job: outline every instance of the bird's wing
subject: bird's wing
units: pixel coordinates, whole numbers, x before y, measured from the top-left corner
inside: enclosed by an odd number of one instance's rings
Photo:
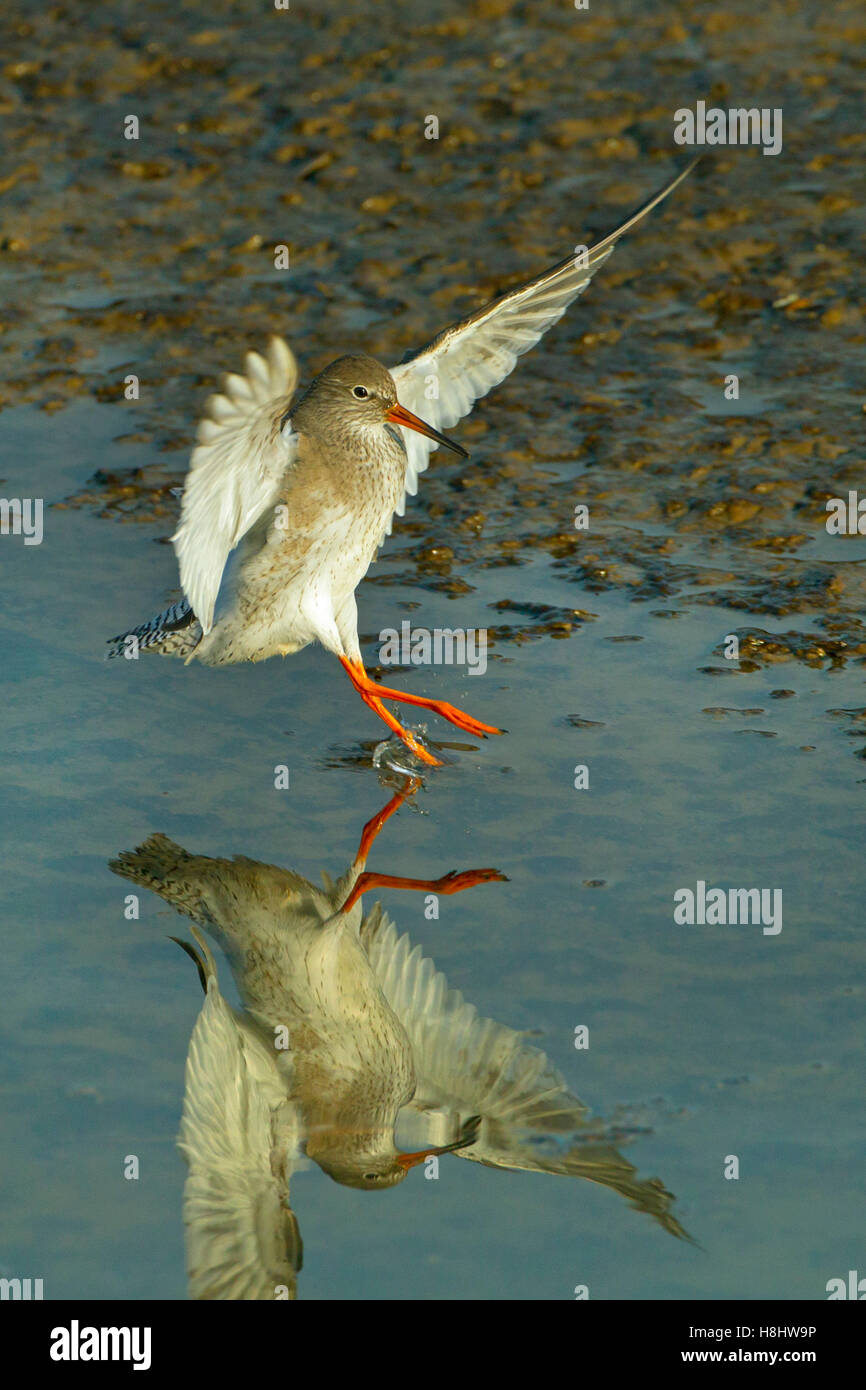
[[[634,1206],[652,1216],[673,1235],[687,1236],[669,1210],[674,1199],[658,1179],[640,1180],[636,1170],[607,1140],[593,1141],[586,1106],[569,1092],[565,1080],[541,1050],[526,1044],[523,1035],[478,1013],[408,938],[377,908],[364,920],[360,936],[387,1001],[404,1026],[412,1047],[417,1080],[416,1093],[405,1116],[409,1123],[403,1141],[418,1149],[455,1142],[472,1115],[482,1119],[472,1146],[458,1150],[458,1156],[502,1169],[533,1171],[584,1178],[615,1190]]]
[[[570,1134],[586,1124],[587,1109],[580,1100],[569,1094],[564,1080],[542,1051],[525,1043],[524,1035],[477,1013],[458,991],[450,988],[444,976],[406,935],[399,936],[395,926],[379,908],[363,919],[361,939],[387,1001],[405,1027],[413,1049],[417,1084],[412,1106],[419,1110],[441,1109],[468,1118],[473,1114],[522,1128]],[[466,1156],[487,1157],[483,1136]]]
[[[228,554],[269,505],[275,504],[282,478],[295,457],[297,438],[283,422],[297,384],[298,368],[293,354],[283,339],[271,338],[266,358],[252,351],[245,358],[245,375],[228,374],[224,379],[223,392],[208,398],[183,491],[180,525],[172,539],[178,559],[182,588],[205,634],[211,630],[215,604]]]
[[[548,329],[560,319],[571,302],[586,288],[598,268],[607,260],[618,240],[676,188],[698,161],[693,161],[614,231],[591,248],[581,248],[586,255],[573,254],[536,277],[498,297],[463,320],[441,332],[426,348],[391,370],[400,403],[441,431],[447,431],[472,409],[473,404],[512,372],[519,356],[531,349]],[[406,495],[416,495],[419,476],[427,467],[436,443],[417,433],[401,427],[407,451]],[[401,516],[405,508],[405,495],[396,511]]]
[[[183,1198],[190,1297],[200,1300],[268,1300],[295,1296],[303,1249],[297,1220],[289,1204],[289,1182],[301,1139],[300,1122],[265,1044],[222,997],[209,951],[203,971],[208,991],[191,1039],[187,1061],[185,1099],[178,1144],[190,1165]]]

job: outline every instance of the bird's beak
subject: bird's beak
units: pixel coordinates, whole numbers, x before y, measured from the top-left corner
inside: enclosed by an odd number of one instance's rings
[[[476,1140],[481,1123],[481,1116],[473,1116],[464,1123],[458,1139],[447,1145],[435,1147],[412,1153],[405,1153],[397,1156],[396,1163],[407,1171],[411,1168],[424,1161],[428,1156],[437,1156],[470,1146]]]
[[[387,420],[413,430],[433,440],[465,458],[469,457],[468,452],[458,444],[452,441],[398,403],[388,410],[386,417]]]

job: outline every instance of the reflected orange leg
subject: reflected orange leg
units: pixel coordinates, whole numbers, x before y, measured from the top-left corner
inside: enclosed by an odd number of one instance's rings
[[[341,661],[358,693],[370,704],[369,696],[380,700],[384,698],[421,707],[438,715],[466,732],[479,737],[504,732],[498,728],[484,724],[461,711],[449,703],[423,697],[385,686],[371,680],[361,661],[351,662],[346,658],[340,657]]]
[[[357,865],[365,863],[373,843],[388,820],[405,801],[417,790],[421,783],[420,778],[407,778],[405,785],[393,795],[387,804],[364,825],[358,850],[354,862]]]
[[[376,887],[390,887],[449,895],[455,894],[485,882],[508,882],[507,877],[495,869],[480,869],[458,872],[453,870],[437,879],[426,879],[410,878],[366,871],[360,875],[350,894],[341,908],[340,912],[348,912],[366,890]]]

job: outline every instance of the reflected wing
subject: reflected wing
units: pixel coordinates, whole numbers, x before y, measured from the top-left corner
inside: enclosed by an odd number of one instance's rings
[[[444,976],[407,936],[399,936],[393,923],[377,908],[363,921],[361,938],[388,1002],[407,1030],[413,1048],[417,1085],[412,1107],[419,1110],[440,1110],[454,1115],[457,1128],[473,1114],[481,1114],[485,1121],[480,1138],[464,1156],[510,1166],[538,1167],[528,1152],[525,1164],[508,1144],[509,1131],[523,1129],[566,1135],[586,1126],[587,1106],[569,1093],[564,1080],[542,1051],[526,1044],[523,1035],[478,1013],[459,991],[450,988]]]
[[[472,409],[473,404],[511,373],[519,356],[532,348],[590,282],[597,269],[607,260],[619,239],[677,187],[695,165],[696,159],[582,258],[573,254],[533,279],[504,294],[460,322],[445,330],[418,354],[391,370],[401,404],[441,431],[447,431]],[[413,431],[402,429],[408,456],[405,494],[416,495],[420,473],[427,468],[435,443]],[[405,495],[396,511],[401,516],[405,508]]]
[[[406,1030],[413,1049],[418,1087],[408,1110],[412,1125],[405,1141],[413,1150],[455,1142],[471,1115],[483,1117],[477,1140],[457,1156],[498,1168],[544,1172],[583,1178],[616,1190],[634,1206],[652,1216],[674,1235],[687,1235],[669,1211],[673,1198],[658,1179],[639,1180],[636,1169],[608,1143],[591,1142],[587,1134],[588,1110],[568,1089],[565,1080],[541,1050],[525,1044],[523,1035],[479,1014],[406,936],[399,936],[394,925],[377,907],[363,923],[360,935],[386,998]]]
[[[289,1102],[266,1046],[224,1000],[207,951],[207,994],[191,1038],[186,1070],[186,1086],[179,1144],[190,1166],[184,1193],[184,1216],[190,1297],[201,1300],[270,1300],[296,1296],[297,1274],[302,1264],[302,1245],[297,1220],[289,1204],[289,1182],[300,1139],[299,1117]]]
[[[298,376],[297,362],[287,344],[276,336],[270,340],[266,359],[251,351],[245,358],[245,375],[228,374],[224,379],[224,392],[208,398],[184,487],[180,525],[172,539],[178,559],[182,588],[205,634],[212,628],[214,607],[228,555],[268,506],[276,503],[282,479],[295,456],[296,436],[281,424],[295,392]]]

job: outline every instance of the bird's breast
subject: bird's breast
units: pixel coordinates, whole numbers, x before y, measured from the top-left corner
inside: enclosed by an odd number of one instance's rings
[[[310,526],[324,513],[340,513],[352,518],[356,526],[380,533],[400,500],[405,482],[406,454],[400,433],[383,426],[378,429],[338,435],[324,439],[302,437],[299,444],[298,466],[288,480],[286,503],[300,526]]]

